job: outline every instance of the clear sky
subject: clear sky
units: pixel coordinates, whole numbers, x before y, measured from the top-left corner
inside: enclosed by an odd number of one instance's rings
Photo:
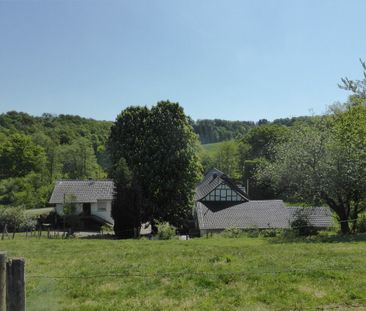
[[[217,118],[236,120],[255,120],[322,113],[334,101],[344,101],[349,93],[337,88],[340,77],[363,78],[359,58],[366,59],[366,27],[365,23],[366,1],[310,0],[253,0],[249,1],[239,0],[98,0],[0,0],[0,113],[11,110],[24,111],[38,116],[44,112],[60,114],[75,114],[98,119],[113,120],[122,109],[131,105],[151,105],[160,100],[178,101],[194,119]]]

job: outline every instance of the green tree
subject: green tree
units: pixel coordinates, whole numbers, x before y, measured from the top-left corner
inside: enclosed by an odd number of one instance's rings
[[[285,139],[288,132],[288,128],[282,125],[272,124],[268,124],[264,123],[264,124],[253,128],[242,138],[242,142],[247,144],[251,147],[248,153],[249,159],[262,158],[270,159],[272,155],[272,146],[280,142]]]
[[[22,177],[32,172],[40,172],[44,167],[46,160],[45,154],[43,148],[34,144],[29,136],[21,134],[12,134],[0,147],[0,178]]]
[[[96,157],[93,149],[90,143],[87,139],[83,138],[79,138],[70,145],[64,145],[59,147],[59,160],[61,164],[62,175],[67,178],[74,179],[97,178],[101,178],[105,175],[100,166],[98,166]]]
[[[343,234],[351,231],[350,224],[365,209],[366,185],[366,106],[350,106],[346,112],[339,113],[312,126],[306,125],[296,127],[292,132],[287,141],[281,143],[274,148],[274,161],[261,166],[257,173],[259,180],[270,180],[279,189],[289,197],[311,204],[327,204],[337,215]]]
[[[213,157],[214,166],[226,174],[234,178],[239,178],[240,174],[238,158],[238,145],[239,145],[237,141],[225,141],[220,144],[215,153]]]
[[[177,226],[181,226],[190,213],[193,201],[193,190],[201,172],[197,151],[197,138],[183,110],[177,103],[161,102],[149,109],[145,107],[130,107],[124,110],[118,117],[111,130],[111,135],[109,141],[109,147],[113,168],[120,166],[121,175],[113,177],[117,185],[123,189],[123,181],[128,175],[130,185],[128,189],[117,191],[117,197],[121,198],[129,193],[129,202],[133,197],[136,204],[127,203],[128,212],[132,217],[130,225],[126,225],[126,230],[139,226],[146,221],[166,221]],[[114,209],[126,209],[122,201],[121,204],[114,204]],[[121,214],[113,210],[114,215]]]

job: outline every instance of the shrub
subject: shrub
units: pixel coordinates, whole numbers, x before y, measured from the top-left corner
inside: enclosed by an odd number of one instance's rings
[[[280,231],[281,230],[277,229],[269,228],[270,229],[265,229],[260,231],[260,235],[264,237],[276,237]]]
[[[110,233],[113,232],[113,228],[110,226],[105,224],[101,226],[100,230],[102,234]]]
[[[171,239],[176,236],[176,228],[168,223],[169,222],[160,222],[159,224],[158,222],[156,226],[158,230],[156,237],[160,240],[167,240]]]
[[[360,219],[357,221],[356,230],[357,232],[361,233],[365,233],[366,231],[366,216],[364,215],[362,215]]]
[[[300,209],[295,213],[294,218],[294,220],[292,221],[290,225],[293,230],[294,234],[300,236],[307,236],[316,235],[318,234],[318,230],[313,226],[311,224],[304,210],[305,209]]]
[[[238,228],[234,228],[235,227],[231,228],[227,228],[222,232],[222,236],[229,238],[239,238],[242,234],[242,230]]]
[[[0,208],[0,226],[2,231],[5,225],[7,225],[7,229],[11,231],[20,230],[30,227],[35,225],[35,220],[31,217],[26,215],[25,210],[23,207],[8,207],[6,208]]]
[[[253,228],[248,230],[247,231],[247,236],[251,238],[255,238],[259,237],[260,233],[260,230],[257,228]]]

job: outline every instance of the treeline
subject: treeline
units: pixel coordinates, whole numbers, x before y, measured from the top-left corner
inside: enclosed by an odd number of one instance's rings
[[[199,137],[201,144],[207,144],[236,139],[246,134],[253,128],[257,126],[268,124],[273,124],[289,126],[293,126],[297,122],[307,122],[313,118],[305,115],[300,117],[284,118],[276,119],[272,122],[265,119],[262,119],[257,122],[249,121],[232,121],[217,119],[212,120],[206,119],[194,121],[191,122],[194,130]]]

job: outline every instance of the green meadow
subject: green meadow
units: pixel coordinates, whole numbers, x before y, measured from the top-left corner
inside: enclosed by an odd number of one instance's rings
[[[64,310],[100,311],[109,310],[362,310],[366,310],[366,236],[344,238],[317,238],[292,241],[287,241],[274,238],[229,238],[219,237],[194,239],[187,241],[172,240],[164,241],[135,240],[47,239],[17,237],[13,240],[0,241],[1,249],[7,251],[10,257],[24,257],[26,262],[27,310],[41,311]]]

